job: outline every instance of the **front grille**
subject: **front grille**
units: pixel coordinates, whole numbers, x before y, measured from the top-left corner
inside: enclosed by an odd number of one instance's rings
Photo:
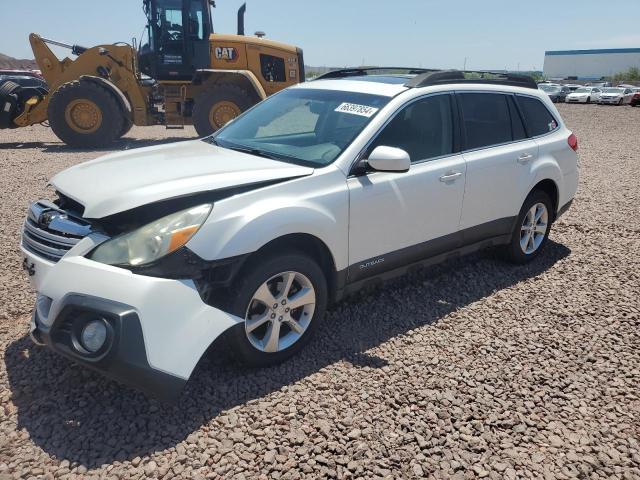
[[[40,201],[31,205],[23,227],[22,244],[25,249],[38,256],[54,262],[58,261],[83,238],[91,232],[91,224],[82,219],[74,216],[68,212],[59,208],[53,203],[46,201]]]

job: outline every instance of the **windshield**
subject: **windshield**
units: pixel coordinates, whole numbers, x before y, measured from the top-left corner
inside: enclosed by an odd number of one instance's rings
[[[292,88],[284,91],[267,99],[205,140],[226,148],[239,150],[254,154],[314,167],[320,167],[330,164],[343,152],[383,106],[390,102],[388,97],[351,92],[302,88]]]
[[[625,89],[621,88],[605,88],[603,91],[603,92],[608,93],[623,93]]]
[[[588,88],[577,88],[574,93],[589,93],[592,91]]]
[[[560,87],[558,86],[552,85],[548,85],[542,84],[538,87],[542,90],[546,92],[555,92],[560,90]]]

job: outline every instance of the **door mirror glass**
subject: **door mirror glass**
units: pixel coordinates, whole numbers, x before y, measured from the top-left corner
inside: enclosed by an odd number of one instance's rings
[[[411,162],[409,154],[406,151],[399,148],[384,146],[378,146],[372,151],[367,160],[369,167],[376,171],[387,172],[405,172],[409,171]]]

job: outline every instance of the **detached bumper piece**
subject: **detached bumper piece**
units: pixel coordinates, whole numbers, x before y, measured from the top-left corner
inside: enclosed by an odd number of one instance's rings
[[[97,298],[80,295],[68,295],[59,313],[49,326],[44,325],[36,307],[33,314],[32,336],[37,343],[45,344],[55,351],[74,361],[99,372],[113,379],[131,386],[155,397],[168,401],[175,401],[179,396],[187,380],[153,369],[148,363],[140,320],[134,309],[130,306]]]

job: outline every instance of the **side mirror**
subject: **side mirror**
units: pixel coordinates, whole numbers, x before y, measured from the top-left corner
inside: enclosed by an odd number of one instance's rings
[[[366,161],[369,166],[375,171],[388,172],[405,172],[409,171],[411,162],[409,154],[404,150],[398,148],[385,146],[377,146],[371,153]]]

